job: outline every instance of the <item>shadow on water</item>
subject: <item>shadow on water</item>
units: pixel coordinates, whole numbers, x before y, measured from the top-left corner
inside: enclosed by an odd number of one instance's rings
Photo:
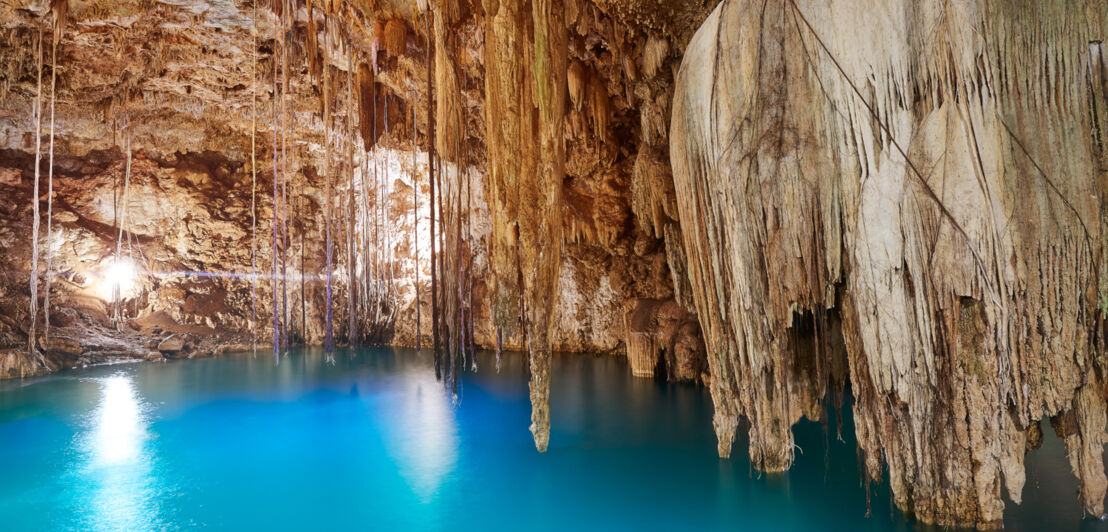
[[[931,530],[908,520],[893,506],[886,481],[870,487],[868,502],[858,465],[850,408],[844,409],[841,440],[836,432],[835,411],[826,425],[803,420],[794,429],[799,450],[794,468],[783,474],[765,475],[751,469],[745,439],[736,442],[731,459],[719,460],[711,424],[712,404],[705,388],[632,377],[623,358],[557,354],[552,365],[552,434],[548,453],[536,453],[529,431],[527,366],[522,356],[506,355],[497,374],[492,353],[479,353],[477,373],[465,373],[456,403],[435,380],[431,354],[410,349],[339,350],[331,361],[318,349],[296,349],[276,365],[267,357],[247,354],[215,359],[97,367],[30,381],[0,383],[0,521],[6,529],[67,529],[248,528],[559,529]],[[1005,523],[1012,530],[1105,530],[1104,522],[1081,518],[1074,480],[1060,442],[1048,428],[1044,445],[1029,455],[1023,506],[1009,504]]]

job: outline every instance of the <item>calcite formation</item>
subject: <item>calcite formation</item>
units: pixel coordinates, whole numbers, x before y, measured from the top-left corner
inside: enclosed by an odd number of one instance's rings
[[[672,300],[640,300],[625,317],[625,327],[628,336],[627,357],[633,374],[642,377],[656,377],[658,368],[665,372],[664,376],[677,380],[697,380],[703,370],[704,350],[696,317]]]
[[[886,467],[897,506],[927,522],[988,527],[1001,523],[1005,495],[1018,503],[1025,480],[1023,462],[1029,437],[1046,418],[1064,440],[1087,513],[1103,513],[1105,402],[1103,371],[1105,185],[1105,74],[1103,40],[1108,30],[1108,6],[1103,1],[914,3],[843,0],[829,2],[724,0],[701,26],[685,52],[673,100],[671,151],[689,278],[708,349],[720,455],[727,455],[741,417],[750,421],[750,458],[767,472],[789,468],[795,452],[790,426],[824,396],[831,376],[828,352],[819,353],[814,380],[797,354],[795,324],[804,317],[814,320],[816,338],[828,335],[831,314],[841,316],[857,432],[868,477],[878,481]]]

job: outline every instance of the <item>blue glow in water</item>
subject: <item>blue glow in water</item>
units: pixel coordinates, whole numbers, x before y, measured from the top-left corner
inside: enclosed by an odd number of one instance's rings
[[[732,460],[719,460],[711,427],[711,402],[704,388],[632,378],[623,359],[565,355],[554,357],[551,443],[547,454],[536,453],[530,436],[526,370],[521,355],[506,355],[499,375],[487,353],[481,355],[480,373],[465,375],[459,404],[454,404],[435,380],[430,354],[401,350],[369,349],[340,353],[331,365],[319,351],[296,351],[275,367],[267,356],[108,366],[67,372],[46,379],[0,383],[0,528],[6,530],[287,529],[668,530],[918,530],[891,506],[885,485],[872,489],[872,517],[868,517],[848,413],[841,442],[816,423],[803,422],[795,429],[802,452],[788,474],[767,476],[751,471],[743,442],[737,442]],[[1029,530],[1104,527],[1102,523],[1082,517],[1074,495],[1075,485],[1057,439],[1050,435],[1044,449],[1032,453],[1024,506],[1009,510],[1008,527]]]

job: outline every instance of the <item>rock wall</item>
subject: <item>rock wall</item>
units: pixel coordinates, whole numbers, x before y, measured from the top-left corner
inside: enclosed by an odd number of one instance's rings
[[[1108,7],[1103,1],[985,3],[838,1],[829,2],[724,0],[700,27],[685,53],[677,81],[670,134],[674,179],[692,293],[707,345],[720,455],[727,456],[741,417],[750,421],[750,458],[764,471],[786,470],[794,458],[791,425],[803,416],[816,417],[833,376],[830,351],[821,352],[813,368],[798,357],[795,326],[806,317],[814,320],[816,338],[829,336],[832,314],[841,315],[858,438],[869,478],[879,481],[886,467],[897,506],[927,522],[988,527],[1000,525],[1006,495],[1017,503],[1025,481],[1023,463],[1029,437],[1046,418],[1065,440],[1087,513],[1103,513],[1105,401],[1103,344],[1105,171],[1103,142],[1106,76],[1103,45]]]
[[[564,79],[550,81],[549,102],[565,104],[560,116],[520,118],[550,125],[548,146],[564,146],[564,178],[536,143],[534,171],[552,171],[545,192],[518,185],[516,172],[497,174],[498,162],[494,139],[489,133],[487,95],[490,19],[498,16],[501,3],[433,3],[435,22],[410,2],[294,2],[283,20],[267,5],[228,1],[217,5],[73,4],[58,44],[56,200],[100,229],[78,237],[65,231],[54,235],[97,251],[97,257],[75,254],[63,259],[95,270],[114,249],[119,211],[113,203],[88,212],[89,194],[120,194],[126,136],[134,144],[136,189],[127,210],[138,221],[144,244],[166,250],[161,259],[190,274],[187,284],[148,282],[132,305],[132,319],[164,311],[179,325],[207,327],[190,333],[166,325],[138,340],[135,348],[176,335],[193,334],[176,357],[218,351],[219,342],[201,347],[198,340],[216,329],[234,336],[233,346],[272,339],[273,146],[277,143],[277,187],[283,191],[288,260],[279,267],[288,301],[280,306],[292,340],[318,344],[324,339],[325,219],[328,174],[334,185],[333,325],[340,343],[348,337],[347,300],[354,293],[358,332],[367,342],[431,345],[427,73],[431,73],[435,105],[437,173],[443,176],[446,224],[462,218],[461,235],[448,234],[441,250],[456,268],[458,256],[468,278],[449,287],[468,293],[475,345],[493,349],[497,343],[492,279],[518,273],[513,247],[494,244],[507,218],[531,224],[530,205],[561,195],[531,233],[552,250],[535,263],[554,268],[535,293],[549,310],[549,350],[625,354],[629,340],[624,317],[643,301],[674,299],[672,259],[679,227],[668,164],[667,128],[669,101],[679,48],[708,8],[703,0],[671,11],[672,18],[655,19],[657,12],[616,3],[571,1],[559,6],[519,3],[520,49],[500,64],[532,60],[535,13],[548,13],[551,38],[565,32],[548,51],[565,50]],[[12,198],[1,221],[12,249],[28,243],[33,169],[38,27],[49,45],[54,34],[48,2],[23,0],[1,7],[0,146],[8,150],[0,162]],[[4,347],[25,343],[28,266],[23,255],[12,255],[4,288],[12,321],[0,326]],[[492,192],[506,187],[522,190],[526,216],[508,216]],[[195,291],[223,310],[217,317],[184,302]],[[346,234],[355,234],[355,281],[350,291]],[[524,335],[507,333],[501,345],[506,349],[526,349]],[[259,275],[257,318],[253,322],[249,275]],[[67,288],[53,287],[58,311],[73,305]],[[136,261],[144,274],[168,269],[144,259]],[[538,77],[518,73],[529,99]],[[257,231],[257,262],[252,268],[249,238]],[[697,344],[700,332],[686,328],[682,342]],[[504,276],[491,276],[496,263],[511,268]],[[46,81],[52,71],[48,46],[43,67]],[[504,138],[521,143],[533,128]],[[323,100],[329,103],[332,122],[324,125]],[[353,109],[348,109],[348,78],[353,88]],[[45,126],[40,135],[44,151],[50,135]],[[104,360],[84,350],[86,363]],[[79,174],[64,167],[86,165]],[[257,207],[250,209],[252,183]]]

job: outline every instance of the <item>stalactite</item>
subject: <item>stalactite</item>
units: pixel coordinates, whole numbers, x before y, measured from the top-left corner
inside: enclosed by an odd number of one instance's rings
[[[37,84],[35,100],[33,110],[33,119],[36,128],[35,137],[35,157],[34,180],[32,192],[33,211],[32,230],[32,260],[30,276],[30,321],[28,341],[28,353],[33,357],[38,357],[38,351],[36,345],[36,331],[38,303],[38,277],[40,212],[39,211],[39,189],[41,160],[42,98],[42,70],[43,66],[42,35],[43,31],[40,26],[36,45],[37,67]]]
[[[529,11],[524,4],[486,0],[485,89],[488,133],[491,234],[489,255],[493,281],[491,311],[498,332],[522,339],[529,354],[532,431],[538,451],[545,451],[549,439],[550,337],[561,250],[561,188],[565,173],[564,126],[568,65],[567,34],[564,22],[565,11],[561,0],[534,0]],[[538,135],[519,135],[520,131],[538,131]]]
[[[57,52],[58,42],[60,38],[59,29],[62,25],[58,9],[59,2],[54,2],[54,29],[52,36],[50,115],[50,122],[48,168],[47,223],[45,287],[43,313],[44,311],[44,338],[49,349],[50,319],[50,301],[53,261],[52,241],[53,237],[52,227],[53,217],[53,185],[54,163],[55,123],[55,110],[57,71]],[[60,4],[66,4],[63,0]]]
[[[370,236],[369,179],[371,172],[371,163],[370,150],[375,139],[371,136],[373,132],[374,108],[373,95],[374,73],[370,65],[362,61],[358,67],[358,98],[359,116],[358,127],[362,140],[362,172],[359,190],[359,218],[360,222],[359,241],[362,269],[360,277],[359,301],[361,309],[361,319],[364,330],[362,334],[367,341],[374,341],[374,325],[370,319],[371,314],[370,310],[371,302],[370,296],[371,262]]]
[[[313,0],[306,0],[307,23],[306,46],[305,52],[306,52],[310,76],[314,80],[318,80],[322,73],[323,64],[320,60],[319,53],[319,47],[317,41],[317,29],[315,25]]]
[[[384,50],[390,55],[395,57],[404,54],[407,40],[407,28],[403,20],[397,19],[390,19],[385,24],[383,29],[384,36],[382,43]]]
[[[673,95],[670,151],[691,287],[708,348],[719,452],[726,455],[741,419],[749,421],[751,463],[766,471],[790,467],[796,449],[789,426],[816,408],[831,383],[799,372],[789,336],[797,315],[812,314],[821,330],[821,310],[835,308],[840,315],[864,485],[887,478],[896,505],[921,520],[948,526],[1001,527],[1007,498],[1018,504],[1025,481],[1025,441],[1034,438],[1041,420],[1048,417],[1065,444],[1086,513],[1101,515],[1107,483],[1103,463],[1105,413],[1102,348],[1104,296],[1102,249],[1086,225],[1103,206],[1103,166],[1093,117],[1104,102],[1088,72],[1102,56],[1099,43],[1106,29],[1103,2],[1019,3],[971,2],[905,10],[901,4],[722,1],[687,46]]]
[[[297,182],[296,177],[301,171],[299,152],[297,145],[297,126],[296,99],[294,91],[292,99],[291,108],[289,115],[289,127],[288,132],[290,145],[289,156],[292,177],[290,183],[290,196],[301,198],[304,194],[303,190],[293,187]],[[300,221],[301,229],[301,244],[303,247],[303,237],[305,232],[303,228],[303,221],[294,212],[293,221]],[[286,250],[292,247],[291,228],[286,231]],[[301,300],[304,300],[303,289],[303,278],[304,272],[302,260],[299,271],[301,279]],[[286,332],[291,327],[288,323],[292,318],[292,310],[286,316]],[[304,330],[301,326],[300,337],[302,343],[304,340]],[[285,342],[293,341],[294,337],[289,333]],[[288,297],[286,293],[286,302]],[[285,277],[287,282],[287,274]]]
[[[550,423],[549,407],[551,347],[549,337],[551,332],[554,296],[556,290],[562,243],[561,224],[561,192],[565,174],[564,124],[567,95],[568,47],[562,0],[535,0],[532,5],[535,49],[533,79],[536,88],[540,146],[535,188],[520,188],[521,204],[535,204],[539,210],[538,216],[524,221],[532,226],[536,255],[522,254],[525,294],[528,300],[526,318],[528,326],[527,345],[530,357],[530,394],[532,405],[532,430],[538,450],[545,451],[549,439]]]
[[[644,46],[642,55],[643,73],[646,78],[653,78],[660,70],[665,60],[669,53],[669,45],[666,39],[657,36],[651,35]]]

